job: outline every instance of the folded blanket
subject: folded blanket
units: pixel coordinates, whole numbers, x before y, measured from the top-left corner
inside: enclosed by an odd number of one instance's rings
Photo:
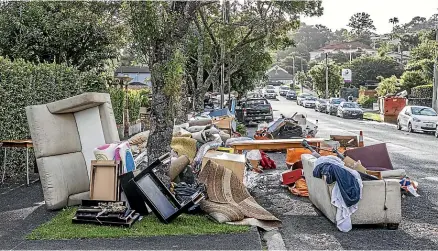
[[[201,208],[213,218],[219,222],[228,222],[232,224],[237,224],[254,225],[269,230],[280,226],[282,222],[258,204],[255,200],[249,193],[243,184],[232,171],[217,164],[209,160],[198,176],[199,181],[207,186],[207,191],[208,199],[201,202]]]
[[[180,156],[185,155],[189,158],[190,162],[192,162],[196,155],[197,151],[197,141],[194,139],[187,137],[173,137],[172,140],[171,144],[171,148]]]

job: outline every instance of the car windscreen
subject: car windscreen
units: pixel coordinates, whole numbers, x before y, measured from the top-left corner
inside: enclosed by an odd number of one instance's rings
[[[330,102],[333,104],[337,104],[337,105],[344,101],[345,100],[339,99],[334,99]]]
[[[326,104],[328,102],[325,100],[318,100],[318,102],[322,104]]]
[[[283,90],[290,90],[290,87],[285,86],[281,86],[280,89]]]
[[[343,106],[345,108],[359,108],[359,106],[355,103],[344,103]]]
[[[309,96],[311,95],[309,94],[300,94],[299,97],[304,98],[308,97]]]
[[[412,107],[411,110],[413,115],[430,116],[437,116],[437,114],[433,109],[425,107]]]
[[[275,93],[275,90],[270,89],[265,92],[269,93]]]
[[[318,99],[314,97],[306,97],[306,100],[315,101]]]
[[[258,100],[248,100],[246,103],[246,104],[249,108],[250,106],[265,105],[269,103],[265,100],[262,99]]]

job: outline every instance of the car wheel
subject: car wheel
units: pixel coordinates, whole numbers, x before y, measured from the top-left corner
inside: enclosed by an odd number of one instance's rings
[[[438,126],[435,131],[435,137],[438,138]]]
[[[363,120],[363,115],[361,116],[359,116],[359,120]]]
[[[402,128],[400,122],[401,121],[397,121],[397,130],[401,130]]]
[[[413,131],[411,122],[409,122],[408,125],[408,131],[409,133],[413,133],[415,131]]]

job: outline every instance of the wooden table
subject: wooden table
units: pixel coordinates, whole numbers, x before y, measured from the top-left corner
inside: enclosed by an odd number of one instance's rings
[[[1,182],[3,185],[6,170],[7,154],[7,148],[26,148],[26,184],[29,185],[29,148],[32,148],[33,146],[32,140],[3,140],[5,141],[0,141],[0,147],[4,148],[3,172]]]
[[[277,140],[253,140],[233,142],[231,146],[234,150],[235,153],[241,153],[245,150],[282,150],[292,148],[304,148],[301,144],[304,139],[279,139]],[[305,140],[312,146],[319,147],[324,140],[323,138],[309,138]]]

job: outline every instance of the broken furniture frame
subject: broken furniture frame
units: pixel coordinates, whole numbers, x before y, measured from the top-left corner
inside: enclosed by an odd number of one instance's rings
[[[120,197],[119,180],[118,178],[121,171],[121,167],[120,162],[113,160],[91,160],[90,181],[90,196],[91,200],[119,201]]]
[[[156,160],[134,178],[130,180],[131,185],[135,186],[138,192],[151,210],[152,210],[159,220],[166,224],[171,222],[171,221],[194,205],[200,202],[205,196],[200,192],[193,195],[191,199],[181,204],[168,189],[162,181],[158,178],[154,172],[154,169],[162,165],[168,164],[170,161],[170,154],[165,154]]]
[[[278,140],[259,140],[243,141],[239,141],[231,143],[231,147],[234,148],[234,152],[240,154],[245,150],[284,150],[290,148],[303,148],[302,143],[303,139],[280,139]],[[310,138],[305,140],[311,145],[315,147],[319,148],[324,139],[320,138]]]

